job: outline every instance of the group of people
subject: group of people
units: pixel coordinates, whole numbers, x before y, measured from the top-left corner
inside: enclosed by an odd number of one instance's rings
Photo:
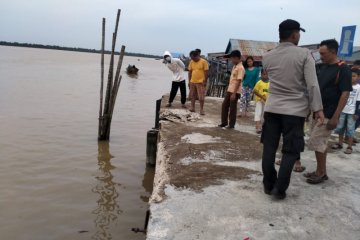
[[[318,184],[328,180],[326,165],[328,141],[334,129],[339,135],[339,142],[331,147],[335,149],[342,149],[344,140],[349,144],[344,153],[351,154],[356,129],[360,124],[360,61],[355,62],[352,69],[344,62],[339,60],[337,56],[339,45],[335,39],[324,40],[320,44],[319,52],[323,63],[317,67],[309,49],[298,47],[301,32],[306,32],[296,20],[288,19],[279,24],[279,45],[264,55],[262,61],[261,78],[259,79],[260,69],[254,66],[254,58],[248,57],[243,65],[241,58],[241,52],[237,50],[233,51],[225,57],[230,58],[233,65],[227,91],[223,100],[220,127],[234,128],[236,121],[238,100],[240,99],[240,116],[246,116],[252,94],[256,101],[255,113],[256,131],[261,134],[261,141],[263,145],[262,167],[264,192],[278,199],[285,199],[294,165],[301,167],[300,154],[305,149],[304,132],[304,122],[308,117],[311,121],[311,128],[308,148],[315,152],[317,166],[315,171],[305,173],[306,182],[313,184]],[[200,113],[205,114],[203,109],[208,66],[206,60],[202,59],[198,51],[192,51],[189,67],[189,83],[191,103],[191,111],[195,111],[195,98],[200,100]],[[174,72],[174,80],[182,81],[182,103],[185,104],[186,96],[186,88],[184,79],[177,78],[172,65],[177,64],[184,70],[185,66],[171,58],[171,54],[165,53],[164,57],[170,70]],[[275,166],[275,160],[281,136],[283,140],[282,149],[282,157],[279,163],[280,167],[277,173]],[[176,94],[177,88],[174,82],[169,101],[170,106]]]
[[[190,111],[195,113],[195,101],[199,99],[200,107],[200,115],[205,115],[204,109],[205,95],[206,87],[207,83],[209,66],[207,61],[201,57],[201,49],[197,49],[190,52],[190,56],[191,60],[188,67],[188,77],[189,81],[188,85],[189,89],[189,98],[191,101],[191,106]],[[186,100],[186,82],[184,77],[185,65],[180,59],[172,57],[170,52],[166,51],[164,54],[164,62],[169,69],[173,72],[173,81],[168,104],[166,106],[170,108],[179,88],[180,88],[181,96],[181,102],[183,108],[187,108],[185,104]]]
[[[328,141],[332,132],[336,127],[338,134],[344,134],[345,130],[350,144],[355,130],[352,121],[359,118],[359,95],[355,80],[359,78],[359,70],[355,68],[351,70],[348,65],[338,59],[337,54],[339,46],[335,39],[324,40],[320,44],[319,52],[322,62],[317,71],[314,60],[309,50],[297,46],[300,39],[300,32],[306,32],[297,21],[288,19],[282,22],[279,26],[280,45],[263,56],[263,68],[267,72],[270,82],[269,95],[265,107],[264,121],[261,139],[263,146],[263,152],[262,163],[264,192],[273,196],[278,199],[284,199],[290,182],[291,175],[295,162],[299,161],[301,152],[305,149],[304,132],[304,121],[309,115],[312,123],[308,144],[308,148],[315,152],[317,164],[316,170],[303,174],[309,184],[318,184],[328,180],[326,164]],[[281,135],[283,140],[282,149],[282,157],[280,164],[279,172],[277,172],[274,165],[276,153]],[[340,149],[341,142],[337,145]],[[350,150],[344,153],[351,153]],[[350,93],[353,97],[349,98]]]
[[[240,99],[240,116],[248,116],[247,114],[253,95],[256,103],[255,112],[256,133],[261,133],[264,112],[264,108],[269,90],[269,83],[267,73],[263,68],[261,71],[261,77],[259,80],[259,68],[254,66],[254,60],[252,56],[247,57],[244,65],[241,60],[241,52],[238,50],[234,50],[229,55],[225,55],[226,58],[230,58],[233,65],[233,68],[230,76],[228,88],[222,105],[221,122],[218,126],[221,127],[225,127],[232,130],[235,126],[237,114],[237,107],[238,99]]]

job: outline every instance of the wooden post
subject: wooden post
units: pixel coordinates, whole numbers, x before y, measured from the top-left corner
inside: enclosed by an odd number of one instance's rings
[[[100,96],[100,102],[99,115],[99,119],[98,136],[102,135],[101,134],[101,132],[103,120],[103,94],[104,76],[104,57],[105,39],[105,30],[106,20],[107,19],[103,18],[102,23],[102,35],[101,54],[101,77]]]
[[[111,53],[109,69],[108,74],[108,78],[106,90],[106,94],[104,104],[103,102],[103,86],[104,72],[103,68],[104,62],[104,50],[105,28],[105,19],[103,19],[102,56],[101,63],[102,69],[101,75],[100,98],[99,123],[98,140],[109,140],[110,136],[110,132],[112,117],[113,112],[118,91],[122,77],[120,74],[122,64],[125,51],[125,46],[122,46],[118,62],[115,77],[114,74],[114,60],[117,35],[120,16],[121,10],[118,8],[115,30],[112,37],[112,49]],[[103,110],[103,105],[105,106]]]
[[[122,46],[118,62],[117,69],[115,76],[115,80],[113,86],[110,98],[109,115],[109,119],[107,123],[108,125],[106,131],[107,129],[107,136],[110,136],[110,132],[112,119],[112,116],[118,91],[121,81],[122,77],[120,74],[121,69],[124,55],[125,53],[125,46]]]
[[[153,129],[154,130],[149,130],[147,133],[147,146],[146,150],[147,160],[147,164],[152,166],[156,165],[157,144],[158,140],[158,136],[159,130]]]

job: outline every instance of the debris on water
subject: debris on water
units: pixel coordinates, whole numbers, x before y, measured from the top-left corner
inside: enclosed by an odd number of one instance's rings
[[[269,226],[274,227],[274,224],[270,223]]]
[[[87,230],[82,230],[78,231],[78,233],[86,233],[90,231]]]

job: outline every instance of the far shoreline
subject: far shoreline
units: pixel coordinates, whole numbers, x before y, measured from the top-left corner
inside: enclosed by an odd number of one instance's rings
[[[54,45],[48,45],[36,44],[24,43],[12,42],[0,41],[0,46],[5,46],[20,47],[31,48],[42,49],[55,50],[70,51],[74,52],[93,53],[100,54],[101,50],[83,48],[65,47],[58,46]],[[153,55],[149,54],[135,53],[125,52],[125,56],[148,58],[156,59],[161,58],[161,56]],[[111,51],[105,49],[104,53],[107,54],[111,54]],[[119,55],[119,52],[115,52],[115,55]]]

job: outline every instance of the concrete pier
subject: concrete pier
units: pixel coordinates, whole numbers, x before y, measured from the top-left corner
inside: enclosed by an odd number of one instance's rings
[[[260,138],[255,132],[252,118],[238,118],[237,124],[234,130],[218,128],[222,99],[214,98],[206,98],[205,109],[207,115],[203,116],[181,108],[181,104],[175,100],[172,108],[165,108],[167,96],[163,98],[160,116],[160,128],[154,188],[150,201],[151,214],[147,236],[147,240],[190,240],[194,239],[215,240],[223,240],[246,239],[255,240],[328,239],[360,239],[360,144],[354,147],[353,155],[346,155],[341,151],[328,153],[328,174],[330,179],[323,184],[315,185],[307,184],[302,174],[293,172],[287,198],[282,201],[276,201],[263,193],[261,165],[262,146],[259,142]],[[309,170],[315,170],[314,152],[306,151],[302,155],[302,163]],[[332,142],[338,140],[334,134]]]

